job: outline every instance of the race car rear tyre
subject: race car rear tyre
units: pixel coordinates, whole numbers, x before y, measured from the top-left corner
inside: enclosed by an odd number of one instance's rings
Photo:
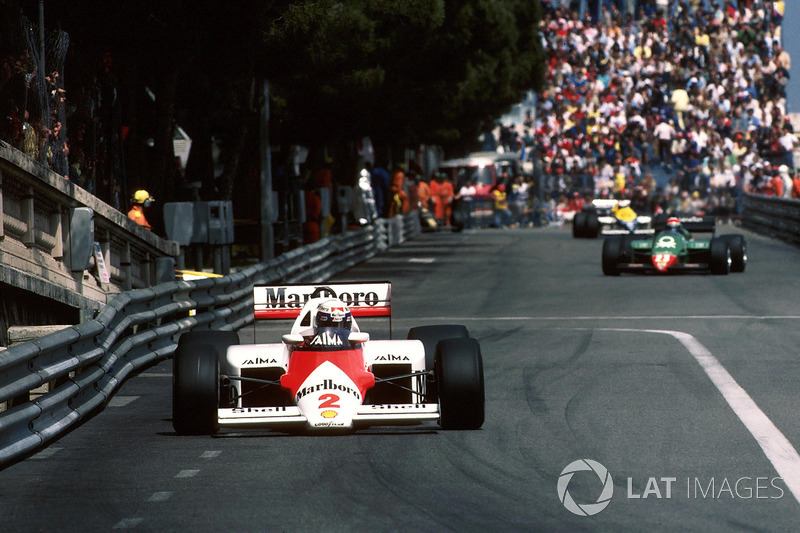
[[[585,227],[584,232],[584,237],[595,239],[600,234],[601,226],[598,216],[594,213],[588,213],[586,217]]]
[[[731,261],[730,272],[739,273],[744,272],[747,264],[746,246],[746,242],[743,236],[738,234],[723,235],[722,239],[726,240],[729,246],[731,255]]]
[[[204,344],[213,346],[217,353],[219,362],[219,371],[221,375],[227,375],[231,374],[227,361],[226,355],[228,346],[240,345],[240,340],[237,332],[233,331],[209,330],[195,330],[182,334],[179,340],[179,346],[190,344]],[[241,391],[236,391],[236,385],[226,380],[220,385],[220,405],[223,407],[235,407],[233,398]]]
[[[720,237],[711,238],[710,247],[710,270],[712,275],[727,275],[731,268],[731,252],[727,241]]]
[[[622,246],[623,240],[618,237],[609,237],[604,240],[602,252],[602,268],[604,275],[611,276],[619,276],[620,272],[618,264],[622,250]]]
[[[407,339],[413,339],[420,340],[423,344],[425,352],[425,368],[429,371],[434,369],[437,344],[442,340],[455,338],[460,339],[468,338],[469,334],[465,325],[432,325],[430,326],[420,326],[411,328],[408,333]],[[426,402],[433,403],[437,401],[438,396],[436,384],[436,378],[426,380]]]
[[[217,411],[219,404],[219,363],[217,349],[210,344],[188,342],[178,346],[173,358],[173,427],[179,435],[205,435],[214,434],[218,430]]]
[[[435,364],[435,371],[438,384],[440,415],[439,425],[444,429],[453,430],[477,429],[482,426],[485,416],[485,403],[484,378],[481,353],[478,341],[472,338],[448,339],[440,341],[437,346]]]
[[[579,212],[574,215],[573,221],[573,225],[572,232],[574,238],[584,238],[586,231],[586,224],[587,214],[583,212]]]

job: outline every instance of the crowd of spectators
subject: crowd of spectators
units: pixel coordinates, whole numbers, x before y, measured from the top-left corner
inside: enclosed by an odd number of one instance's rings
[[[786,86],[790,73],[790,55],[780,46],[784,2],[757,0],[720,1],[600,0],[596,2],[547,1],[541,32],[548,55],[545,87],[538,97],[535,120],[529,113],[524,122],[524,132],[515,139],[542,161],[548,202],[567,204],[576,193],[587,200],[593,197],[630,198],[635,209],[652,212],[740,214],[742,191],[800,198],[800,175],[797,180],[793,154],[798,141],[786,111]]]
[[[93,72],[70,89],[66,88],[61,74],[55,70],[45,76],[44,83],[40,83],[39,68],[28,51],[0,56],[0,139],[48,167],[62,177],[75,183],[121,211],[126,206],[123,194],[125,179],[120,143],[123,134],[117,97],[117,83],[110,54],[105,54],[97,63]]]

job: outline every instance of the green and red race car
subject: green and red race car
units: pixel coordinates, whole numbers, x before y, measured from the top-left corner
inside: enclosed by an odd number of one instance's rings
[[[616,276],[624,272],[650,272],[660,274],[694,272],[710,273],[716,275],[726,275],[730,272],[744,272],[747,263],[746,244],[744,237],[739,234],[713,235],[715,230],[715,220],[713,216],[695,216],[682,218],[675,217],[663,218],[655,221],[655,232],[649,236],[626,235],[609,237],[605,239],[602,252],[602,269],[604,274]],[[691,232],[711,232],[713,237],[709,240],[695,240]]]

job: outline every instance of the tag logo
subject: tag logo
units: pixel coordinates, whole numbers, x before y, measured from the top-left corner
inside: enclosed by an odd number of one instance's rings
[[[338,346],[342,346],[343,344],[340,336],[338,335],[327,332],[324,332],[315,336],[310,343],[310,345]]]

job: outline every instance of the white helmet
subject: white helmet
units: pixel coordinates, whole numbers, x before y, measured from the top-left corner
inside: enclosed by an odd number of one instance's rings
[[[317,307],[317,311],[315,319],[315,323],[316,327],[331,327],[343,329],[350,329],[352,324],[352,316],[346,304],[338,299],[331,299],[323,302]]]

